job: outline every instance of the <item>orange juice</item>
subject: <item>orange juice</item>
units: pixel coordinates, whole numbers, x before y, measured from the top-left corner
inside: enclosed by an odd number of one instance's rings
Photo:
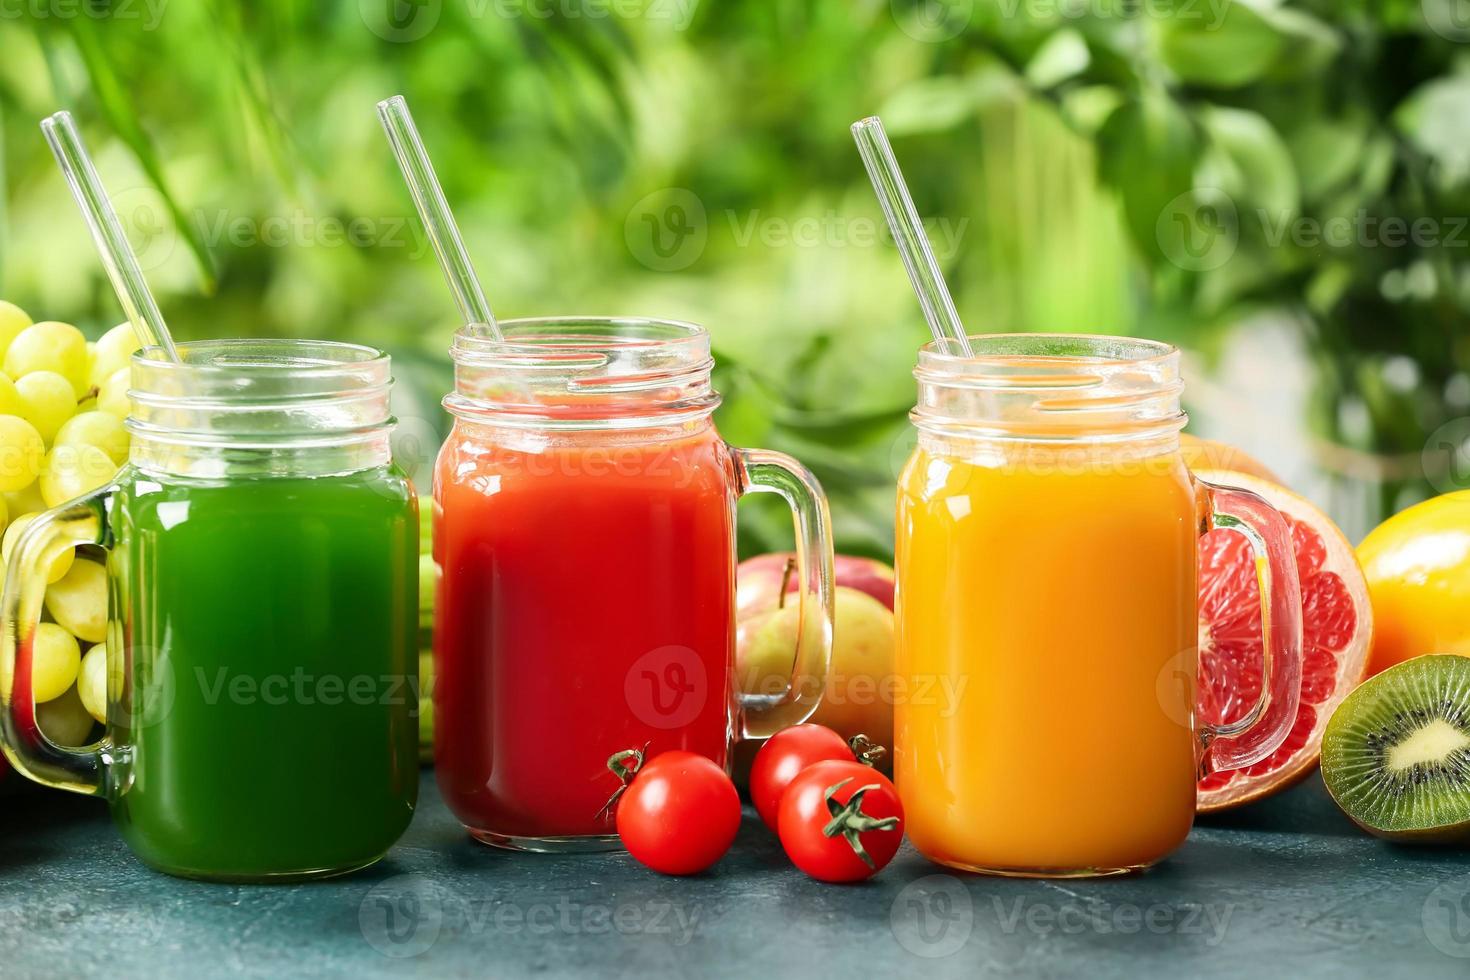
[[[1196,643],[1196,515],[1191,478],[1176,451],[1125,461],[1066,462],[1041,449],[983,462],[919,450],[901,477],[898,508],[898,673],[909,681],[896,705],[896,769],[912,842],[929,857],[951,866],[1004,871],[1120,869],[1146,865],[1180,845],[1190,828],[1195,806],[1196,742],[1190,726]]]
[[[1184,842],[1193,819],[1201,765],[1239,769],[1263,758],[1281,744],[1295,716],[1301,681],[1300,595],[1288,526],[1282,516],[1254,493],[1204,484],[1190,474],[1178,449],[1183,424],[1178,350],[1166,344],[1122,338],[1055,335],[998,335],[971,339],[972,356],[959,357],[937,343],[919,353],[916,450],[899,480],[896,550],[895,774],[912,843],[929,858],[954,867],[1012,875],[1072,876],[1122,873],[1148,866]],[[1265,688],[1244,721],[1222,726],[1196,725],[1193,710],[1197,664],[1197,539],[1210,527],[1242,533],[1255,554],[1261,588]]]

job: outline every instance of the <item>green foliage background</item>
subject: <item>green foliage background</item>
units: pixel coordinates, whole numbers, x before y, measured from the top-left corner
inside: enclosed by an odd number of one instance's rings
[[[671,316],[706,324],[720,352],[721,428],[730,441],[793,451],[817,471],[832,497],[842,551],[890,553],[892,481],[907,449],[913,351],[927,335],[847,133],[852,120],[882,113],[971,331],[1060,330],[1133,333],[1218,351],[1242,316],[1265,310],[1302,330],[1315,363],[1311,425],[1326,465],[1369,475],[1380,512],[1444,487],[1424,466],[1426,436],[1470,408],[1467,233],[1450,234],[1470,206],[1470,27],[1454,0],[782,0],[778,4],[677,0],[252,0],[17,0],[0,10],[0,131],[5,191],[0,219],[0,293],[41,318],[73,320],[95,335],[120,315],[35,123],[60,106],[77,114],[178,336],[324,336],[380,344],[394,353],[405,389],[400,413],[444,424],[434,404],[450,380],[444,351],[456,319],[373,114],[377,99],[407,94],[500,316],[587,312]],[[757,551],[787,540],[784,515],[754,507],[742,548]],[[1438,237],[1393,245],[1363,224],[1430,219]],[[1341,243],[1280,231],[1356,221]]]

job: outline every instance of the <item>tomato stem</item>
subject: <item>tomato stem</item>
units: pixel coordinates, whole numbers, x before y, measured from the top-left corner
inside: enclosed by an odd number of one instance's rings
[[[887,753],[886,748],[872,741],[864,734],[859,733],[848,740],[848,744],[858,762],[871,768]]]
[[[835,794],[852,781],[852,776],[827,788],[824,794],[825,801],[832,818],[822,829],[823,837],[832,838],[841,835],[859,858],[869,867],[876,870],[876,864],[861,843],[860,834],[875,831],[895,831],[899,825],[899,818],[895,816],[876,819],[860,810],[864,795],[870,790],[880,789],[879,784],[870,784],[859,788],[853,792],[845,804],[838,804],[834,798]]]
[[[646,754],[651,742],[646,742],[642,748],[628,749],[617,752],[607,759],[606,768],[619,778],[621,784],[597,813],[596,818],[600,820],[610,818],[617,803],[646,760]]]

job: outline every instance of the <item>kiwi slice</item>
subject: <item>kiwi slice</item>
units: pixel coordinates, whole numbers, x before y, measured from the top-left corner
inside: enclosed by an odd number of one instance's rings
[[[1470,658],[1454,655],[1423,656],[1401,663],[1366,681],[1341,703],[1326,726],[1321,756],[1322,776],[1334,800],[1355,823],[1372,833],[1391,839],[1426,842],[1470,840]]]

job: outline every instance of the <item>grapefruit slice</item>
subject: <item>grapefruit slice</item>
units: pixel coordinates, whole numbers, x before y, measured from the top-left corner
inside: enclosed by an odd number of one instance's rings
[[[1198,472],[1206,470],[1239,472],[1281,483],[1280,478],[1264,464],[1238,447],[1225,443],[1192,435],[1188,433],[1180,433],[1180,449],[1190,470]]]
[[[1324,729],[1336,706],[1363,680],[1372,633],[1372,612],[1365,580],[1352,547],[1329,517],[1307,500],[1269,480],[1236,471],[1198,470],[1195,475],[1212,483],[1254,491],[1283,513],[1291,528],[1303,598],[1303,672],[1300,705],[1295,723],[1283,744],[1264,760],[1243,769],[1208,773],[1199,782],[1198,809],[1202,812],[1226,809],[1268,796],[1297,782],[1317,765]],[[1200,675],[1195,699],[1199,721],[1214,724],[1233,722],[1245,716],[1260,696],[1262,644],[1258,586],[1252,552],[1243,535],[1215,529],[1201,539],[1199,559]]]

